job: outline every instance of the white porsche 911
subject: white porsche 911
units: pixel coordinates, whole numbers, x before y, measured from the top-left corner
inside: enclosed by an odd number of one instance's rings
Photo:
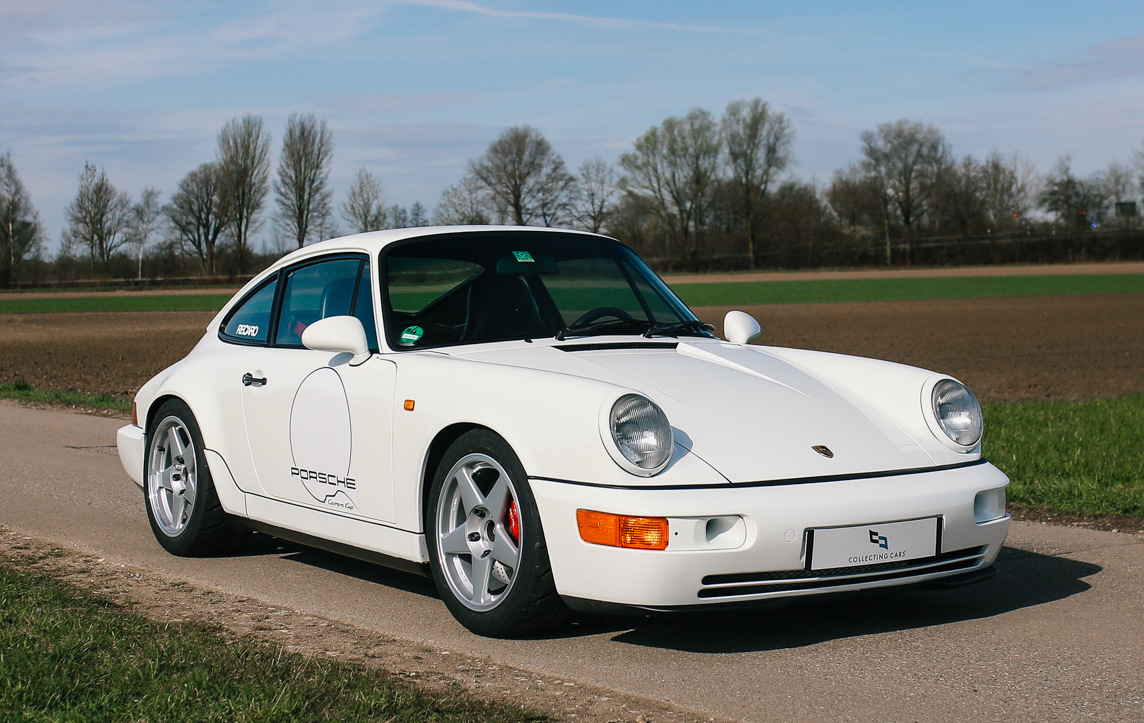
[[[627,246],[586,233],[528,228],[470,227],[383,231],[322,242],[293,252],[253,279],[222,309],[192,353],[145,384],[136,396],[133,422],[118,432],[118,450],[126,471],[143,489],[150,524],[161,546],[177,556],[218,553],[253,530],[333,551],[431,574],[451,614],[475,633],[500,637],[537,632],[558,623],[569,609],[591,612],[647,612],[758,604],[785,597],[903,585],[952,586],[988,579],[1008,530],[1005,475],[981,458],[982,415],[973,393],[954,378],[898,364],[826,353],[751,345],[761,328],[743,312],[728,313],[720,341]]]

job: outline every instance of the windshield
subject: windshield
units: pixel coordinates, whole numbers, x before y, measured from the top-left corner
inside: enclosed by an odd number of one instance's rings
[[[567,338],[618,334],[709,335],[707,329],[637,256],[621,243],[575,234],[512,232],[490,232],[435,236],[389,247],[382,252],[386,329],[390,345],[399,349],[437,347],[468,343],[550,337]]]

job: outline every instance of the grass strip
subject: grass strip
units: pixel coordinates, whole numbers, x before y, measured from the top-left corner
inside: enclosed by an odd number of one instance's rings
[[[986,420],[985,457],[1011,477],[1008,499],[1016,504],[1090,516],[1110,514],[1144,517],[1144,394],[1130,397],[1085,401],[1040,401],[987,403],[983,405]]]
[[[127,296],[109,296],[26,299],[16,297],[0,299],[0,314],[19,314],[73,312],[121,312],[144,311],[218,311],[234,294],[148,296],[143,294]]]
[[[160,623],[124,609],[105,598],[39,574],[0,566],[0,719],[7,721],[45,721],[99,723],[105,721],[339,721],[490,721],[494,723],[545,720],[543,715],[461,697],[433,697],[387,674],[358,664],[301,656],[272,643],[228,635],[221,629],[197,623]]]
[[[678,284],[671,288],[690,306],[736,306],[800,303],[824,303],[990,297],[1108,293],[1144,293],[1144,274],[1119,275],[961,277],[815,280]]]
[[[0,398],[7,398],[43,404],[84,407],[98,409],[104,409],[122,411],[130,411],[133,402],[104,394],[94,395],[44,390],[37,389],[26,382],[18,380],[10,383],[0,383]]]

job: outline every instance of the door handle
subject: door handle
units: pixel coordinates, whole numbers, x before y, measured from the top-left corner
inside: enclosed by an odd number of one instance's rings
[[[249,386],[253,385],[262,386],[266,385],[267,381],[265,377],[260,378],[254,377],[248,372],[243,375],[242,382],[245,386]]]

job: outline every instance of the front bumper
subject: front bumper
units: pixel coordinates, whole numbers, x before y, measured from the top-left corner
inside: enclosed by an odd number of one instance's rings
[[[143,484],[144,430],[134,425],[128,425],[119,429],[117,433],[117,447],[119,456],[124,469],[134,482],[142,488]]]
[[[1009,530],[1009,515],[979,523],[973,518],[976,494],[1008,486],[1008,478],[994,466],[986,464],[872,479],[821,481],[775,486],[727,486],[685,489],[615,489],[539,479],[529,480],[540,511],[557,590],[571,605],[584,609],[598,607],[656,610],[764,603],[779,598],[904,585],[919,585],[983,579],[991,569]],[[891,563],[811,571],[808,564],[809,532],[817,528],[871,525],[936,516],[940,543],[936,556]],[[580,539],[576,521],[577,508],[625,515],[669,518],[671,542],[663,551],[625,549],[587,543]],[[734,547],[704,546],[692,531],[715,517],[741,517],[741,533],[730,538]]]

